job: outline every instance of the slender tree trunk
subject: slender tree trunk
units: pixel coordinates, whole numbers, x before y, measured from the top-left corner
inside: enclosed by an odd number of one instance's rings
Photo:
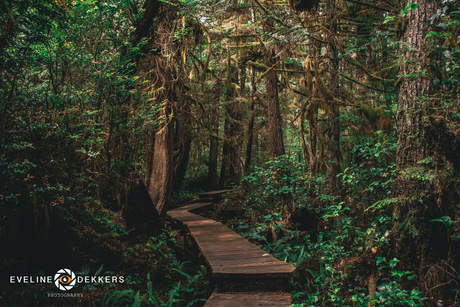
[[[311,186],[313,179],[316,175],[317,169],[317,143],[318,125],[317,121],[318,113],[318,108],[319,110],[316,94],[314,96],[314,79],[320,77],[318,73],[319,69],[318,64],[318,59],[319,51],[320,47],[318,42],[314,41],[310,43],[310,48],[311,60],[306,62],[307,80],[307,88],[310,98],[310,103],[306,112],[306,119],[308,120],[309,126],[310,153],[309,160],[309,170],[310,174],[309,179],[309,185]]]
[[[150,186],[151,177],[153,166],[154,147],[155,143],[155,132],[150,126],[146,132],[146,150],[145,157],[146,157],[144,166],[145,172],[143,175],[143,180],[146,187]]]
[[[340,188],[340,183],[338,175],[341,171],[340,160],[340,123],[339,119],[340,113],[339,107],[332,97],[329,97],[327,115],[328,126],[327,133],[327,162],[328,184],[330,191],[332,195],[338,195]],[[326,20],[328,28],[326,35],[328,43],[326,46],[326,56],[328,60],[328,71],[329,75],[328,80],[328,88],[333,94],[337,94],[339,89],[338,85],[339,63],[337,52],[335,39],[336,27],[336,5],[335,0],[327,0],[327,13]]]
[[[267,98],[266,97],[267,104],[270,141],[270,149],[272,157],[280,156],[285,154],[284,142],[283,141],[282,120],[279,108],[278,86],[277,82],[278,82],[276,71],[273,70],[267,74],[264,79],[266,88],[266,92]],[[270,50],[266,50],[264,58],[265,65],[269,67],[273,66],[276,62],[274,58],[275,54],[274,49]]]
[[[239,121],[240,119],[239,105],[235,98],[237,94],[235,88],[236,83],[239,79],[240,72],[234,69],[231,63],[230,48],[227,51],[227,78],[226,83],[227,97],[227,101],[225,105],[225,116],[223,149],[221,173],[219,180],[219,186],[224,187],[229,182],[234,182],[238,181],[241,175],[241,142],[239,134],[241,130]]]
[[[219,130],[219,108],[220,88],[221,84],[217,82],[216,87],[216,91],[212,98],[211,107],[211,125],[210,148],[209,157],[208,180],[209,189],[213,189],[217,188],[218,182],[218,152],[219,142],[218,138]]]
[[[219,187],[223,188],[225,185],[227,181],[229,165],[230,165],[230,156],[231,146],[229,143],[230,131],[230,127],[228,115],[227,115],[225,119],[224,126],[224,135],[222,153],[222,159],[220,175],[219,182]],[[226,110],[228,110],[228,108],[226,105]]]
[[[249,68],[250,82],[249,86],[250,90],[250,98],[249,96],[250,104],[250,118],[248,128],[248,137],[246,151],[245,168],[245,172],[247,175],[250,165],[251,167],[252,153],[253,142],[254,134],[254,126],[255,114],[254,110],[255,102],[254,102],[256,90],[255,83],[255,71],[252,66]]]
[[[179,190],[181,186],[186,173],[189,160],[189,156],[191,147],[192,131],[192,127],[190,113],[190,101],[184,101],[182,104],[182,108],[175,117],[174,142],[174,159],[173,186],[173,190]]]
[[[226,109],[226,117],[224,129],[224,138],[223,145],[222,164],[219,182],[219,186],[224,187],[227,183],[238,181],[241,175],[241,146],[239,138],[240,127],[239,126],[239,113],[236,101],[227,102]]]
[[[161,1],[157,0],[146,0],[143,7],[143,17],[137,22],[136,29],[134,35],[135,38],[133,43],[137,44],[141,39],[145,37],[150,36],[149,31],[153,23],[153,20],[158,13],[160,9],[161,5]]]

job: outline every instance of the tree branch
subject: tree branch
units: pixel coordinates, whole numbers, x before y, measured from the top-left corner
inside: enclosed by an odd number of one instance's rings
[[[369,3],[357,1],[355,0],[344,0],[348,2],[349,2],[366,6],[382,11],[386,12],[390,12],[391,10],[384,8],[379,7]]]
[[[350,81],[358,84],[364,87],[381,92],[386,93],[394,94],[394,92],[380,89],[367,85],[349,77],[343,74],[341,74],[339,75]]]

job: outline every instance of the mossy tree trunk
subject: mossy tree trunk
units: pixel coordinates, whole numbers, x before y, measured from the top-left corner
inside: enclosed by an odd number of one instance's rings
[[[264,78],[266,90],[266,99],[268,114],[267,113],[269,128],[270,151],[273,158],[274,157],[284,155],[285,151],[283,137],[282,120],[279,107],[278,86],[278,78],[275,70],[269,71]],[[275,53],[274,49],[270,48],[265,51],[264,64],[269,68],[276,64]]]
[[[326,164],[328,177],[328,186],[332,195],[338,195],[340,188],[340,181],[338,176],[341,171],[340,158],[340,122],[339,118],[340,114],[340,109],[335,99],[338,95],[339,87],[339,62],[337,44],[335,34],[337,30],[337,5],[335,0],[328,0],[326,3],[326,19],[327,31],[324,33],[327,39],[326,52],[326,57],[328,61],[327,66],[328,73],[327,84],[328,88],[334,96],[328,98],[326,111],[327,115],[327,154],[326,152],[327,162]]]
[[[435,25],[429,26],[429,20],[436,12],[441,4],[433,0],[402,0],[400,8],[401,12],[410,5],[417,4],[417,8],[408,10],[404,17],[405,27],[401,37],[402,44],[400,54],[402,64],[399,71],[400,87],[397,117],[398,141],[396,163],[399,174],[395,184],[394,194],[397,200],[393,213],[394,226],[392,236],[395,256],[415,270],[428,294],[435,302],[439,300],[448,303],[455,293],[447,275],[440,268],[447,263],[455,267],[458,260],[458,253],[452,253],[452,247],[459,244],[450,240],[446,228],[442,223],[432,221],[443,216],[455,216],[458,193],[452,192],[455,181],[446,176],[451,147],[450,142],[455,142],[455,137],[446,143],[442,140],[448,138],[448,132],[445,127],[446,109],[441,117],[437,115],[434,80],[439,79],[439,69],[436,65],[435,38],[427,38],[428,31],[436,31]],[[433,283],[433,273],[437,281]]]

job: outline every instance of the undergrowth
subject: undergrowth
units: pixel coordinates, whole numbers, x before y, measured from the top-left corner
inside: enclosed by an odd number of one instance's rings
[[[391,197],[391,184],[395,176],[394,156],[396,142],[379,131],[375,136],[362,139],[350,152],[348,165],[340,176],[346,197],[331,196],[326,191],[326,178],[320,175],[315,177],[312,186],[308,185],[308,175],[302,163],[296,163],[286,155],[268,162],[262,167],[256,167],[253,172],[243,179],[242,184],[224,199],[217,212],[217,217],[237,231],[240,235],[257,244],[266,251],[281,260],[292,263],[297,269],[297,274],[293,282],[293,306],[422,306],[425,300],[414,273],[404,269],[405,265],[390,254],[389,237],[391,229],[391,207],[383,202]]]

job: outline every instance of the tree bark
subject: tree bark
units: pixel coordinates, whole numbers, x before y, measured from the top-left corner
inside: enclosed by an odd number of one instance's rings
[[[444,225],[431,221],[442,216],[455,216],[458,202],[458,189],[454,192],[448,189],[454,190],[455,182],[439,175],[446,171],[441,162],[446,156],[451,148],[447,142],[443,144],[442,138],[449,138],[444,128],[448,110],[444,110],[441,117],[436,115],[437,108],[433,107],[437,99],[433,99],[434,89],[433,81],[439,72],[430,50],[434,44],[428,42],[437,38],[425,38],[431,29],[428,20],[435,14],[440,4],[433,0],[402,0],[400,10],[414,3],[420,5],[414,10],[409,10],[403,18],[406,25],[401,37],[402,44],[400,53],[402,65],[399,74],[401,80],[397,118],[398,130],[398,141],[396,162],[399,176],[395,181],[394,196],[399,201],[395,203],[393,214],[393,230],[390,237],[395,250],[394,254],[402,262],[409,263],[409,270],[418,270],[417,274],[422,280],[429,269],[440,263],[448,263],[455,266],[459,254],[450,255],[449,250],[459,243],[451,241]],[[452,299],[456,287],[451,285],[448,277],[440,277],[434,287],[429,290],[426,296],[432,297],[434,301]],[[428,157],[432,157],[433,166],[418,162]],[[451,137],[451,142],[455,142],[455,137]]]
[[[249,85],[250,89],[250,98],[249,96],[250,104],[250,118],[248,126],[248,137],[246,150],[245,167],[245,172],[247,175],[250,165],[251,167],[252,154],[252,150],[254,134],[254,128],[255,114],[254,110],[255,102],[254,102],[256,90],[255,83],[255,74],[254,67],[251,66],[249,69],[250,83]]]
[[[211,103],[211,127],[209,159],[208,178],[208,184],[210,189],[215,189],[218,185],[218,159],[219,141],[218,137],[219,131],[219,101],[221,89],[221,84],[217,82],[216,87],[216,91],[213,96]]]
[[[239,132],[239,113],[237,108],[237,104],[234,100],[226,103],[226,117],[224,127],[224,137],[223,144],[222,163],[219,184],[220,187],[225,187],[226,184],[230,182],[234,182],[238,181],[241,174],[241,162],[240,158],[241,144],[239,144],[238,136]]]
[[[227,63],[226,92],[225,116],[223,144],[222,161],[221,172],[219,180],[219,186],[224,187],[229,182],[233,183],[239,180],[241,173],[241,142],[239,134],[241,130],[239,121],[240,117],[239,105],[235,98],[237,95],[236,84],[239,79],[240,72],[233,67],[230,54],[231,50],[229,47],[227,50]]]
[[[155,135],[154,151],[152,161],[153,166],[151,170],[150,178],[149,193],[156,208],[160,216],[164,216],[168,208],[172,187],[173,163],[173,123],[172,119],[167,119],[165,124],[163,126]]]
[[[328,186],[332,195],[338,195],[340,188],[340,182],[338,176],[341,171],[340,160],[340,123],[339,119],[340,113],[339,107],[332,97],[328,97],[329,99],[328,103],[327,118],[328,125],[327,132],[327,160]],[[338,88],[339,62],[335,40],[336,26],[336,5],[335,0],[327,0],[327,11],[326,19],[328,30],[326,33],[328,43],[326,46],[326,57],[328,60],[328,80],[327,84],[331,93],[338,94]]]
[[[412,77],[403,77],[411,73],[415,73],[424,69],[429,69],[428,63],[422,59],[426,54],[425,37],[429,31],[428,20],[436,11],[437,5],[435,1],[427,0],[412,1],[404,0],[401,3],[401,10],[413,3],[420,4],[416,10],[409,10],[406,17],[408,21],[400,41],[407,43],[410,50],[419,50],[417,51],[404,51],[402,54],[402,63],[404,63],[400,68],[399,76],[401,81],[399,96],[399,104],[397,116],[398,131],[397,164],[398,169],[403,169],[409,167],[418,166],[417,162],[424,158],[426,154],[426,145],[422,135],[421,116],[424,108],[421,99],[424,95],[428,93],[432,87],[432,81],[428,76]]]
[[[191,147],[192,129],[191,119],[190,112],[190,101],[185,101],[182,105],[182,109],[178,113],[175,118],[174,141],[174,161],[173,184],[173,190],[179,190],[181,186],[186,173],[189,160],[189,156]]]
[[[153,23],[153,20],[158,13],[161,5],[161,1],[157,0],[148,0],[144,3],[143,10],[143,16],[136,25],[136,29],[134,35],[135,39],[134,40],[134,45],[138,43],[141,39],[149,35],[149,30]]]
[[[279,108],[278,85],[277,71],[273,70],[266,74],[264,79],[266,90],[266,96],[268,115],[267,113],[269,127],[270,143],[270,149],[272,157],[280,156],[285,154],[285,151],[283,139],[282,120]],[[274,49],[266,50],[264,57],[264,64],[268,67],[273,66],[276,62],[274,58],[275,54]]]

